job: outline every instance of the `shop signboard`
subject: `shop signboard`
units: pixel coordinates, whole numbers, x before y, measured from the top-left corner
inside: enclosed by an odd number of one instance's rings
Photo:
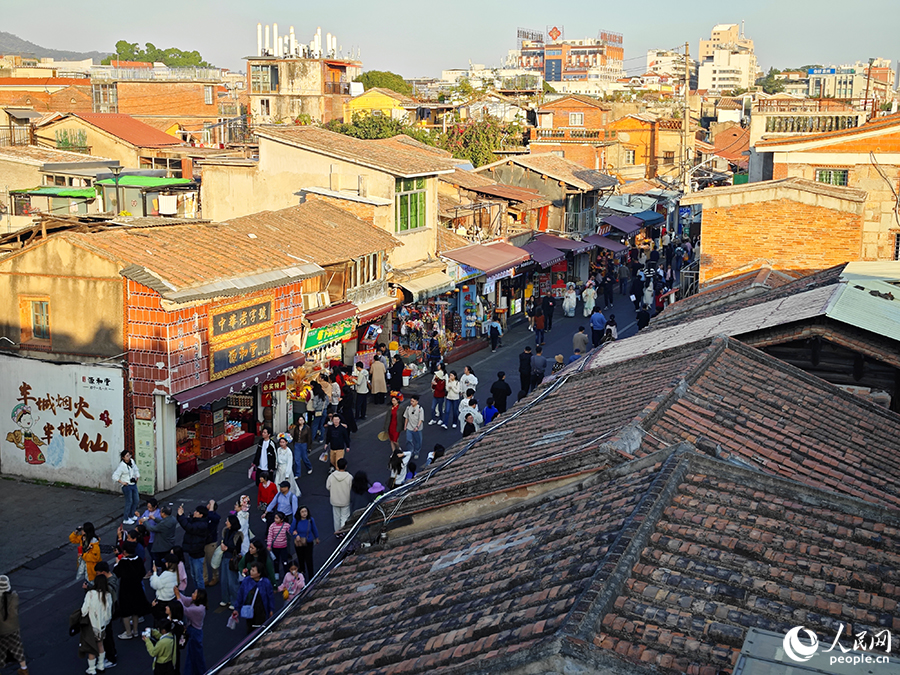
[[[210,379],[217,379],[236,372],[246,369],[249,365],[268,360],[271,355],[271,336],[267,335],[234,344],[229,344],[211,349],[210,366]]]
[[[262,393],[271,393],[277,391],[281,391],[286,389],[286,376],[283,375],[264,383],[262,386]]]
[[[274,304],[274,295],[270,293],[211,308],[208,334],[210,353],[209,377],[211,381],[244,370],[248,367],[267,361],[272,357],[272,350],[274,325],[272,311]]]
[[[338,322],[317,328],[309,328],[306,333],[303,345],[303,351],[308,351],[345,338],[354,332],[354,325],[355,319],[351,317]]]
[[[0,388],[0,413],[5,421],[5,428],[0,428],[0,459],[5,473],[53,481],[63,481],[83,486],[114,489],[111,474],[119,462],[119,453],[124,446],[124,378],[122,369],[111,367],[50,363],[31,359],[12,357],[0,357],[0,372],[4,373],[3,384]]]
[[[135,449],[135,461],[141,474],[138,480],[138,488],[141,493],[155,493],[155,443],[154,422],[146,420],[136,419],[134,423]]]
[[[458,284],[472,278],[480,276],[482,272],[476,268],[457,262],[448,260],[446,270],[446,274]]]

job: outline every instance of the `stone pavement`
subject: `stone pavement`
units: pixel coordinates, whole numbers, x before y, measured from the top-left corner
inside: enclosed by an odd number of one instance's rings
[[[5,480],[0,483],[0,507],[4,515],[1,527],[0,568],[10,575],[12,586],[20,595],[23,640],[33,675],[64,675],[84,672],[85,663],[76,658],[77,641],[67,636],[67,617],[82,602],[83,590],[74,581],[76,553],[67,538],[75,525],[90,519],[97,526],[102,545],[112,544],[122,513],[122,496]],[[240,494],[256,495],[246,473],[253,449],[226,459],[226,468],[209,477],[206,471],[169,493],[158,495],[162,503],[184,504],[187,510],[212,498],[220,501],[220,514],[227,514]],[[525,344],[535,344],[524,322],[510,328],[497,354],[485,349],[448,366],[461,374],[464,365],[472,365],[479,379],[477,397],[483,407],[498,370],[505,370],[514,392],[518,389],[518,356]],[[359,432],[353,436],[348,460],[350,473],[365,469],[370,481],[388,481],[389,444],[377,441],[387,407],[370,404],[367,419],[359,422]],[[321,544],[315,550],[315,564],[320,566],[338,543],[333,535],[330,503],[324,484],[328,469],[317,460],[318,448],[311,452],[315,474],[300,476],[301,503],[308,505],[320,531]],[[230,631],[225,628],[228,612],[219,608],[219,586],[210,589],[210,608],[204,631],[204,649],[209,667],[244,638],[243,631]],[[575,318],[564,318],[558,307],[552,331],[546,334],[545,354],[551,362],[555,354],[571,355],[572,337],[579,325],[588,325],[579,305]],[[117,641],[124,673],[150,674],[150,660],[140,640]],[[423,454],[437,442],[449,447],[461,438],[461,430],[425,426]],[[634,333],[634,311],[629,300],[616,295],[615,309],[621,338]],[[403,393],[419,393],[426,412],[431,410],[430,377],[418,378]],[[114,624],[117,635],[121,630],[121,621]],[[1,672],[15,672],[10,666]]]

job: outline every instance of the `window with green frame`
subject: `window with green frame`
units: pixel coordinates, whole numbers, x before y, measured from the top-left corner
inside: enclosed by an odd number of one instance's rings
[[[35,339],[46,340],[50,340],[49,315],[49,302],[45,301],[31,301],[32,315],[32,334]]]
[[[402,232],[426,227],[426,182],[424,178],[416,178],[414,179],[397,179],[395,190],[395,232]]]

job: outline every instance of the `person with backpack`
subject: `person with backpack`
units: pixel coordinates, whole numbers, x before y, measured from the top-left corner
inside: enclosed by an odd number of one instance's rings
[[[433,394],[432,407],[432,417],[428,425],[441,424],[443,418],[447,389],[446,383],[447,377],[444,364],[438,364],[434,372],[431,384]]]
[[[242,580],[239,592],[238,599],[231,617],[236,620],[240,617],[246,620],[247,631],[248,635],[263,625],[267,619],[274,615],[274,592],[273,585],[265,575],[260,563],[254,561],[249,568],[249,575]]]
[[[28,668],[20,633],[19,612],[18,613],[19,603],[17,592],[11,590],[9,576],[3,575],[0,578],[0,652],[5,656],[9,654],[20,665],[16,675],[28,675]]]
[[[491,345],[492,353],[496,352],[501,338],[503,334],[502,327],[496,316],[494,316],[491,321],[488,328]]]
[[[531,385],[533,389],[540,385],[546,374],[546,369],[548,362],[542,353],[542,347],[538,346],[536,349],[534,354],[531,359],[531,367],[532,373],[531,378]]]
[[[438,336],[438,330],[433,330],[426,347],[426,358],[428,362],[429,372],[435,372],[436,369],[442,358]],[[399,384],[397,389],[399,392]]]

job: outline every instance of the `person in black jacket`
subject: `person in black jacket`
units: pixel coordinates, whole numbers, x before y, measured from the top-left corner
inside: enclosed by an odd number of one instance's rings
[[[190,519],[185,515],[183,504],[178,508],[177,517],[179,523],[185,531],[182,547],[188,557],[191,576],[197,589],[205,589],[203,574],[205,549],[209,533],[208,507],[204,505],[197,505]]]
[[[350,432],[346,425],[341,423],[340,415],[334,414],[326,427],[325,436],[325,445],[329,450],[331,467],[330,472],[335,470],[337,465],[338,460],[344,457],[345,452],[350,450]]]
[[[213,554],[218,545],[218,528],[222,517],[216,512],[219,504],[214,500],[210,500],[207,506],[208,510],[208,530],[204,558],[203,578],[205,587],[216,586],[219,581],[219,569],[213,569],[211,563]]]
[[[394,356],[394,361],[389,370],[390,377],[389,386],[390,391],[401,392],[403,384],[403,371],[405,367],[402,357],[398,354]]]
[[[650,322],[650,315],[646,305],[642,303],[640,309],[636,315],[637,326],[638,330],[645,328]]]
[[[543,296],[541,300],[541,307],[545,322],[545,328],[548,332],[552,330],[553,314],[555,307],[555,298],[551,295],[548,294]]]
[[[532,350],[530,346],[526,346],[523,352],[519,354],[519,368],[521,391],[523,394],[527,394],[530,388],[531,378],[531,366]]]
[[[264,426],[261,431],[261,436],[262,440],[256,450],[251,468],[256,470],[256,479],[257,485],[261,482],[263,472],[269,472],[274,475],[276,468],[276,456],[277,446],[271,437],[271,428]]]
[[[505,413],[507,409],[507,398],[513,394],[510,386],[505,380],[505,371],[499,371],[497,375],[497,379],[492,385],[490,391],[499,414]]]

